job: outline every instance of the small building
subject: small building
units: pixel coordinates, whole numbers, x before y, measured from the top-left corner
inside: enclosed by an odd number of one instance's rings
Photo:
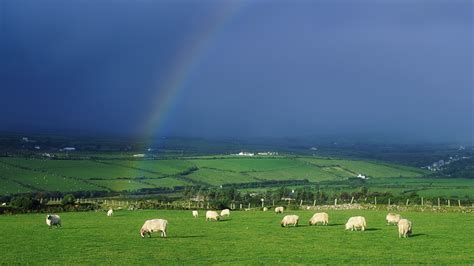
[[[145,154],[134,154],[133,157],[136,158],[141,158],[145,157]]]
[[[267,151],[269,152],[258,152],[257,155],[262,156],[274,156],[279,154],[277,152],[273,152]]]
[[[256,155],[254,153],[246,152],[241,152],[236,155],[241,156],[251,156],[249,157]]]

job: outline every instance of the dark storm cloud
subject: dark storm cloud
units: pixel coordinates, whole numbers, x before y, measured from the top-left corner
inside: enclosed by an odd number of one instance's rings
[[[161,134],[212,136],[273,136],[329,134],[377,134],[407,138],[446,140],[473,140],[473,26],[471,1],[364,1],[263,1],[252,4],[248,2],[213,35],[209,36],[208,45],[201,49],[199,59],[190,72],[162,127]],[[0,103],[5,111],[0,118],[0,130],[73,130],[127,134],[147,133],[137,131],[150,115],[149,111],[159,100],[153,98],[161,80],[165,80],[182,47],[205,26],[208,18],[216,15],[222,2],[216,1],[77,1],[1,1],[1,54],[0,73],[2,92]]]

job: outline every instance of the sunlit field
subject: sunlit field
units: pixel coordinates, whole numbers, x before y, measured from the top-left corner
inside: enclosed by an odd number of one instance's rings
[[[373,178],[385,179],[390,178],[409,178],[420,177],[426,172],[417,168],[394,164],[355,160],[300,158],[286,157],[264,158],[237,158],[229,156],[214,158],[202,157],[167,160],[100,160],[92,159],[70,160],[51,160],[20,158],[0,158],[0,195],[12,194],[35,191],[59,191],[63,192],[100,190],[119,191],[133,191],[144,188],[156,188],[194,185],[217,186],[228,184],[236,184],[257,183],[267,181],[280,181],[305,180],[309,182],[332,181],[346,180],[361,173]]]
[[[89,264],[170,264],[299,264],[329,263],[334,264],[346,263],[393,264],[419,263],[428,264],[474,264],[472,235],[474,235],[474,214],[454,213],[404,212],[400,214],[413,222],[413,236],[407,239],[399,238],[396,226],[386,226],[385,221],[386,211],[353,210],[341,211],[329,210],[329,226],[307,226],[313,211],[286,211],[300,216],[300,225],[295,228],[282,228],[279,223],[283,215],[272,212],[250,211],[231,212],[231,216],[218,222],[205,222],[203,210],[197,219],[193,218],[190,211],[152,210],[143,211],[116,211],[113,217],[107,217],[105,212],[60,213],[64,227],[57,229],[49,229],[45,223],[45,214],[0,215],[0,263],[11,264],[56,264],[84,263]],[[168,239],[161,238],[157,232],[150,238],[142,239],[139,234],[139,230],[144,221],[153,218],[162,218],[169,220]],[[352,232],[344,230],[344,224],[349,216],[361,215],[366,217],[368,228],[365,232]]]

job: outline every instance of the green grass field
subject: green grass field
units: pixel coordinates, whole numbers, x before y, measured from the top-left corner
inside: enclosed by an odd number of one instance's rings
[[[0,263],[5,264],[195,264],[365,264],[474,264],[474,258],[472,236],[474,232],[474,215],[458,213],[405,212],[400,214],[413,222],[413,237],[399,240],[396,226],[385,226],[385,211],[352,210],[344,211],[327,211],[330,218],[328,226],[308,226],[307,221],[314,212],[308,211],[287,211],[286,214],[293,213],[300,216],[300,226],[295,228],[281,228],[279,224],[282,216],[269,211],[232,212],[231,217],[219,222],[204,222],[204,211],[200,211],[200,218],[193,219],[190,211],[152,210],[143,211],[116,211],[113,217],[106,217],[105,212],[61,213],[63,228],[57,229],[48,229],[45,223],[45,214],[0,215]],[[139,230],[144,221],[152,218],[163,218],[169,220],[168,239],[162,239],[157,233],[148,239],[140,239]],[[356,232],[344,231],[344,224],[349,216],[361,215],[366,217],[368,228],[365,232]]]
[[[46,160],[15,157],[0,157],[0,195],[8,195],[27,192],[42,191],[59,191],[63,192],[100,190],[121,191],[135,191],[139,189],[164,188],[171,188],[176,186],[197,185],[218,186],[228,184],[241,184],[271,181],[307,180],[321,187],[328,193],[343,191],[349,192],[359,190],[361,184],[348,182],[347,179],[361,173],[371,177],[364,184],[371,191],[390,192],[396,196],[415,192],[424,197],[437,197],[471,198],[474,193],[474,180],[466,179],[436,179],[423,177],[427,172],[420,169],[402,165],[381,162],[308,157],[272,157],[238,158],[234,156],[225,156],[215,157],[203,156],[198,157],[161,160],[92,160],[88,159],[76,160]],[[254,188],[255,192],[266,188]]]

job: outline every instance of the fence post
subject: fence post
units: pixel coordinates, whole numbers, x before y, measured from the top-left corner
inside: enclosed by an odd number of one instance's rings
[[[303,200],[300,200],[300,206],[302,206]]]
[[[461,203],[459,199],[458,202],[459,207],[461,207]]]
[[[251,203],[248,203],[248,209],[250,209],[251,205]]]
[[[389,207],[391,203],[391,199],[389,197],[388,201],[388,205]]]
[[[334,205],[337,206],[337,198],[335,198]]]
[[[424,200],[422,196],[421,198],[421,206],[425,205],[424,204]]]
[[[240,203],[240,210],[242,210],[242,203]]]
[[[452,206],[450,204],[450,199],[448,199],[448,207]]]
[[[438,207],[440,207],[440,198],[438,198]]]
[[[275,206],[275,200],[272,200],[272,206]]]
[[[316,204],[316,200],[313,201],[313,206],[317,205]]]
[[[374,202],[376,206],[377,204],[377,198],[375,196]]]
[[[353,204],[354,198],[354,196],[352,196],[350,204]]]
[[[407,207],[409,203],[409,199],[407,199],[406,203]]]

